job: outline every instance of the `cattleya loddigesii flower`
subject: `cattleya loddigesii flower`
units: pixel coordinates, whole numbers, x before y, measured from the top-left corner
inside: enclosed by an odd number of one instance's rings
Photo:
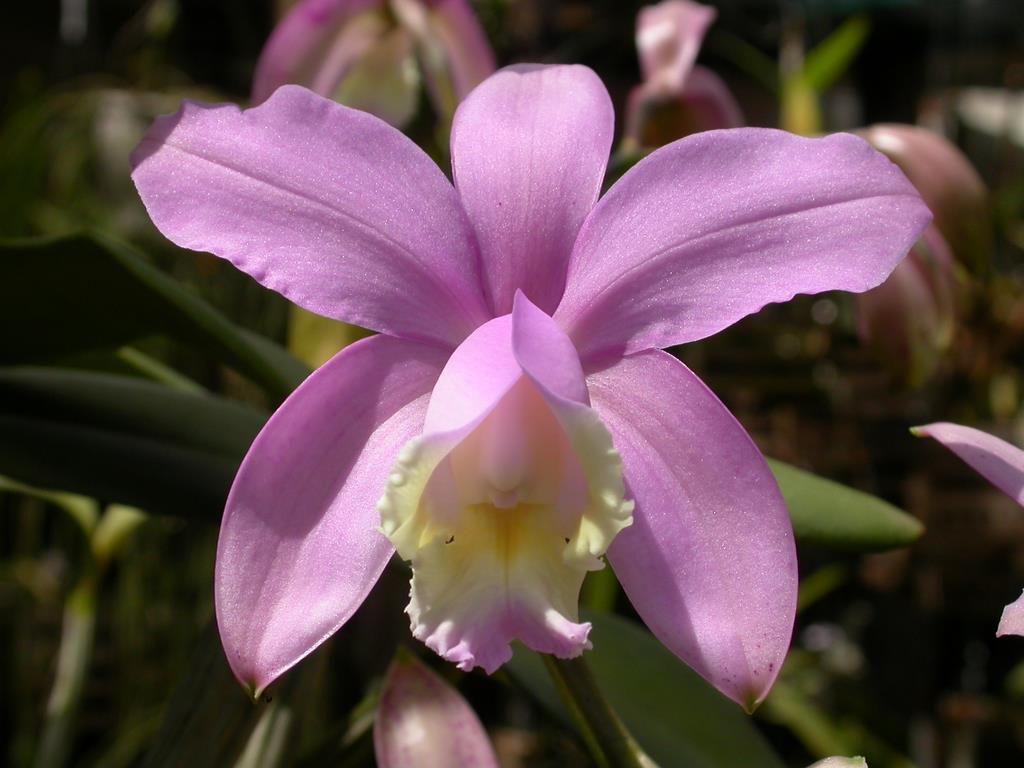
[[[693,133],[715,129],[741,127],[744,123],[741,110],[727,85],[712,70],[695,64],[704,36],[717,15],[715,8],[684,0],[663,0],[663,2],[642,8],[637,15],[636,42],[643,80],[629,95],[625,130],[627,144],[639,148],[660,146]]]
[[[982,431],[966,426],[945,422],[939,422],[911,429],[915,435],[934,438],[1018,504],[1024,507],[1024,450]],[[997,637],[1008,635],[1024,636],[1024,593],[1018,599],[1004,608],[996,633]]]
[[[868,289],[888,276],[931,217],[903,173],[859,138],[843,134],[813,141],[766,128],[708,132],[668,145],[637,164],[598,201],[613,134],[613,108],[601,80],[585,66],[527,66],[503,69],[476,88],[457,110],[450,139],[454,185],[417,146],[381,120],[288,85],[253,110],[186,103],[177,114],[159,119],[133,156],[135,183],[157,228],[182,247],[213,252],[309,310],[380,332],[348,347],[311,375],[276,411],[250,448],[233,484],[222,523],[215,574],[216,616],[228,659],[238,679],[258,692],[342,626],[361,604],[395,551],[413,567],[409,614],[414,635],[460,668],[493,671],[511,656],[511,640],[563,658],[588,648],[590,625],[577,619],[582,578],[607,554],[628,597],[657,638],[723,692],[750,708],[767,693],[787,650],[795,612],[797,573],[792,529],[777,486],[763,458],[739,423],[687,367],[658,348],[708,337],[765,305],[803,292]]]
[[[253,80],[253,101],[258,104],[271,96],[278,87],[287,84],[301,84],[324,96],[376,115],[400,128],[416,114],[422,80],[436,112],[447,121],[459,100],[496,69],[492,50],[467,0],[300,0],[278,24],[259,57]]]

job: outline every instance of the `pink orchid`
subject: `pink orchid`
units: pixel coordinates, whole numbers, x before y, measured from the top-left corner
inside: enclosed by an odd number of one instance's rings
[[[741,110],[728,87],[713,71],[694,64],[705,34],[718,13],[714,8],[685,0],[665,0],[658,4],[642,8],[637,17],[636,42],[644,82],[630,93],[627,111],[626,140],[640,147],[656,147],[693,133],[707,130],[738,127],[744,124]]]
[[[301,0],[278,24],[260,56],[254,77],[253,99],[257,104],[267,99],[280,85],[301,84],[320,94],[378,116],[401,128],[413,116],[419,99],[421,74],[436,111],[447,120],[458,102],[495,69],[494,54],[467,0]]]
[[[608,558],[637,612],[663,643],[726,694],[750,707],[764,697],[786,655],[794,618],[798,574],[792,529],[776,483],[762,456],[738,422],[689,369],[659,348],[707,337],[766,305],[803,292],[868,289],[886,279],[931,217],[899,169],[850,134],[811,140],[764,128],[709,132],[667,146],[638,163],[598,202],[613,133],[613,106],[598,76],[581,66],[519,66],[500,71],[473,91],[456,113],[450,142],[455,186],[417,146],[382,121],[289,85],[254,109],[186,103],[177,114],[159,119],[134,155],[134,181],[158,229],[180,246],[215,253],[304,308],[380,332],[347,348],[311,375],[271,417],[239,468],[223,517],[215,575],[216,615],[229,662],[238,678],[258,692],[338,630],[359,607],[396,550],[413,568],[410,613],[413,634],[460,668],[494,670],[510,657],[513,638],[539,651],[572,658],[588,647],[590,624],[577,621],[578,592],[584,575]]]
[[[1024,451],[1007,442],[974,428],[946,422],[942,422],[913,428],[914,435],[935,438],[986,479],[1018,504],[1024,507]],[[996,633],[997,637],[1008,635],[1024,636],[1024,593],[1016,601],[1006,606],[1002,614]]]

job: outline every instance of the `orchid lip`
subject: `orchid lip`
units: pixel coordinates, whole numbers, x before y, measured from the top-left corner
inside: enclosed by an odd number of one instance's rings
[[[413,635],[466,670],[479,665],[490,673],[510,657],[509,641],[517,638],[534,649],[570,658],[588,647],[589,625],[576,623],[578,595],[585,573],[605,566],[601,557],[614,536],[631,522],[632,502],[624,500],[621,461],[597,415],[586,405],[552,396],[519,366],[512,351],[514,321],[511,315],[490,322],[466,341],[453,357],[459,375],[442,375],[432,397],[435,428],[454,418],[455,428],[427,430],[401,451],[380,504],[381,530],[413,568],[409,609]],[[476,348],[493,350],[496,343],[505,345],[504,360],[490,362],[508,365],[507,378],[492,383],[495,395],[470,418],[445,412],[451,393],[484,386],[490,367],[480,364],[459,368]],[[537,310],[544,326],[558,336],[553,322]]]

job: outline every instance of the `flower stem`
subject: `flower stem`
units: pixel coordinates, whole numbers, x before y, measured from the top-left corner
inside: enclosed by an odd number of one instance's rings
[[[64,609],[62,634],[58,655],[56,676],[47,706],[45,723],[35,764],[36,768],[59,768],[67,763],[74,734],[74,725],[92,654],[95,633],[97,584],[95,574],[89,572],[81,580],[68,597]]]
[[[624,726],[601,692],[589,668],[583,658],[561,659],[544,653],[542,657],[559,694],[569,710],[593,758],[601,768],[657,768],[656,764],[643,750]]]

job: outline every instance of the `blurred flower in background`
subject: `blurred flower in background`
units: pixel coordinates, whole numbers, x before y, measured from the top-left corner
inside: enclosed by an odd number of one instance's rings
[[[936,218],[912,250],[883,285],[857,297],[858,333],[896,377],[912,388],[929,381],[954,342],[956,324],[962,313],[964,298],[958,275],[965,267],[981,271],[988,258],[989,207],[987,189],[968,159],[947,139],[926,129],[912,125],[882,124],[863,129],[860,134],[901,168],[920,193]]]
[[[484,728],[468,703],[452,686],[410,654],[401,654],[391,664],[382,687],[373,731],[374,751],[378,768],[496,768],[499,764]]]
[[[1024,507],[1024,451],[1009,443],[977,429],[953,423],[935,423],[913,429],[914,434],[935,439],[951,451],[996,487],[1020,505]],[[1010,634],[1024,636],[1024,593],[1016,601],[1006,606],[1001,617],[996,634],[1002,636]]]
[[[494,54],[467,0],[303,0],[280,21],[263,50],[254,74],[253,103],[263,103],[281,84],[298,84],[354,108],[365,110],[402,129],[417,112],[421,88],[424,84],[434,109],[443,124],[449,122],[458,102],[495,69]]]
[[[713,129],[739,127],[744,123],[740,108],[728,87],[713,71],[695,64],[705,33],[716,17],[715,8],[684,0],[666,0],[662,3],[642,8],[637,17],[636,40],[643,79],[642,84],[633,89],[628,99],[626,122],[626,141],[628,149],[655,148],[693,133]]]

